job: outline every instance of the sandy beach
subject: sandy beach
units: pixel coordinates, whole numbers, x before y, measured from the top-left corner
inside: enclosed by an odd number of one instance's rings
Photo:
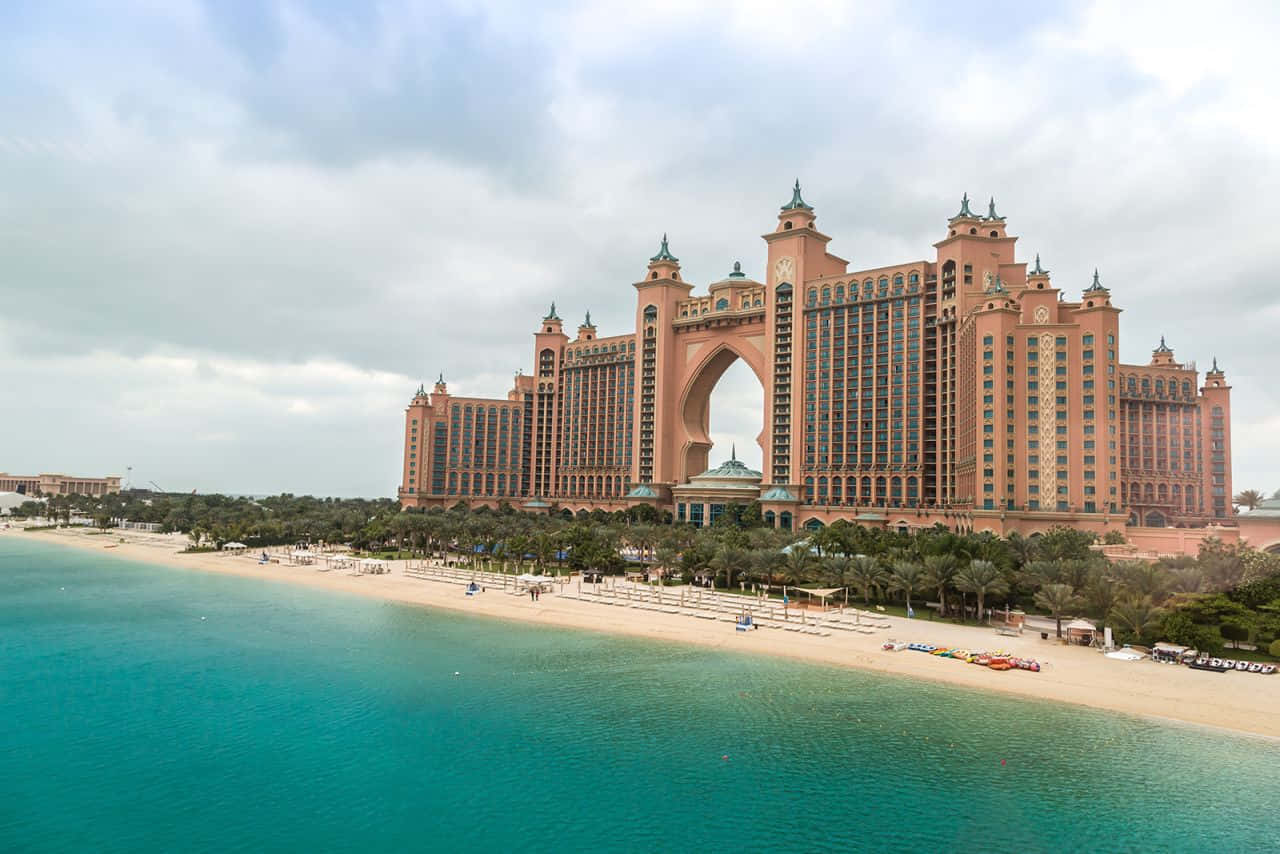
[[[765,654],[931,680],[1051,702],[1071,703],[1137,715],[1280,738],[1280,675],[1204,672],[1146,661],[1128,662],[1107,659],[1094,650],[1066,646],[1031,631],[1019,637],[997,636],[993,629],[884,617],[891,627],[872,634],[837,633],[823,637],[779,631],[736,632],[731,624],[651,611],[612,607],[548,593],[535,602],[494,590],[472,597],[465,596],[461,585],[407,576],[395,561],[388,574],[356,576],[343,572],[319,572],[315,566],[260,565],[254,557],[222,553],[182,554],[186,538],[136,532],[96,534],[84,529],[33,531],[0,528],[0,537],[65,545],[159,565],[264,579],[495,618],[687,643],[745,653]],[[1046,663],[1042,672],[999,672],[917,653],[884,651],[880,645],[888,638],[946,646],[1003,650]]]

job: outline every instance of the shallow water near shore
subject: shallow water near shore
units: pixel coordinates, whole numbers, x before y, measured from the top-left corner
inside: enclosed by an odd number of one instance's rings
[[[1277,742],[975,692],[890,676],[585,632],[509,623],[260,581],[147,565],[54,545],[0,539],[0,849],[16,851],[437,850],[674,850],[735,846],[781,850],[1262,851],[1280,840],[1280,747]]]

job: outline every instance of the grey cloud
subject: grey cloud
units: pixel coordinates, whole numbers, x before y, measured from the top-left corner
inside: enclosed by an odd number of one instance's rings
[[[953,13],[833,24],[786,44],[721,24],[720,13],[691,9],[683,26],[644,21],[626,34],[578,32],[575,7],[454,9],[436,3],[369,9],[341,4],[258,7],[207,3],[202,14],[181,6],[162,14],[48,13],[17,22],[0,65],[0,106],[23,119],[22,133],[0,130],[0,296],[11,354],[20,361],[110,352],[134,359],[181,352],[248,359],[281,376],[246,384],[242,420],[226,420],[183,398],[236,383],[215,366],[187,386],[165,386],[125,424],[111,413],[132,380],[118,370],[53,377],[11,372],[11,399],[39,399],[52,415],[64,407],[35,383],[101,384],[96,412],[130,436],[181,430],[210,437],[199,462],[183,459],[181,444],[153,443],[157,470],[235,491],[325,487],[319,458],[351,453],[360,463],[333,478],[385,494],[394,481],[401,398],[438,371],[469,394],[503,395],[513,369],[530,366],[533,327],[552,298],[570,323],[590,308],[602,334],[626,331],[633,321],[635,281],[665,230],[690,282],[718,280],[736,260],[762,279],[765,232],[798,175],[834,250],[860,268],[929,256],[961,192],[996,197],[1025,258],[1039,251],[1069,295],[1086,285],[1095,265],[1124,309],[1122,358],[1144,361],[1161,333],[1202,366],[1216,353],[1236,383],[1237,425],[1280,419],[1276,395],[1251,366],[1268,362],[1269,277],[1280,253],[1269,232],[1280,201],[1262,191],[1280,167],[1275,150],[1213,117],[1239,81],[1209,79],[1176,93],[1122,52],[1088,53],[1074,46],[1075,6],[1011,7],[994,37]],[[322,402],[331,395],[283,367],[317,360],[404,377],[404,393],[307,423],[285,413],[292,396]],[[712,431],[751,443],[760,425],[741,402],[760,392],[751,377],[729,374],[715,392]],[[1237,448],[1237,479],[1280,488],[1280,445]],[[107,439],[84,455],[117,453]]]

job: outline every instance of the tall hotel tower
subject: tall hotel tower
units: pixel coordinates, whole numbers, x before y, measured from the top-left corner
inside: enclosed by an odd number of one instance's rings
[[[1015,261],[1015,242],[992,201],[983,215],[972,212],[967,195],[928,259],[857,271],[833,254],[797,184],[768,234],[765,282],[750,280],[739,266],[697,296],[664,238],[635,287],[635,329],[627,334],[600,337],[588,314],[571,338],[553,306],[534,331],[533,372],[519,375],[505,399],[453,397],[441,377],[430,394],[421,386],[406,411],[400,500],[405,507],[509,504],[539,513],[623,509],[645,503],[682,521],[708,525],[732,502],[758,499],[766,522],[781,527],[814,527],[841,518],[898,530],[944,524],[955,530],[1034,533],[1062,523],[1101,532],[1125,526],[1197,526],[1231,517],[1230,387],[1216,363],[1202,376],[1161,341],[1146,366],[1118,363],[1119,310],[1097,272],[1074,299],[1058,288],[1040,262]],[[709,397],[720,375],[738,358],[749,366],[764,388],[761,473],[733,460],[709,471]]]

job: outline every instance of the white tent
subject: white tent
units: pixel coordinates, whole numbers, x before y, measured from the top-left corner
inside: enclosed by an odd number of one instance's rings
[[[223,544],[223,550],[230,551],[243,551],[248,548],[246,544],[236,541]]]

